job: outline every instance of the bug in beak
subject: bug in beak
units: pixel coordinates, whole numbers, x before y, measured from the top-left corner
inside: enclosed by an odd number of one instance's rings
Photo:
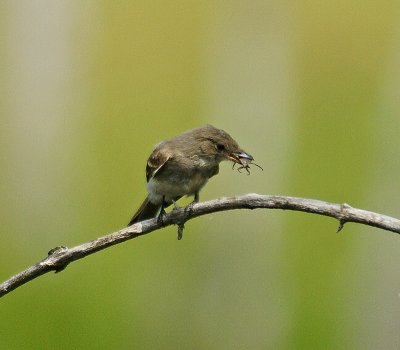
[[[247,171],[247,175],[250,175],[250,164],[252,164],[263,170],[263,168],[257,164],[253,162],[254,158],[250,155],[245,152],[241,151],[242,152],[235,152],[228,155],[228,158],[233,161],[233,164],[232,169],[234,169],[235,164],[239,164],[240,165],[237,169],[240,173],[243,168]]]
[[[234,162],[235,163],[242,165],[245,165],[242,163],[247,163],[253,161],[254,159],[252,156],[247,153],[243,151],[239,151],[241,152],[233,152],[228,155],[228,158]]]

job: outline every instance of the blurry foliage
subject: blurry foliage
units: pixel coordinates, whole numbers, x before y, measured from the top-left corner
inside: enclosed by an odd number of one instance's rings
[[[229,163],[221,166],[220,174],[201,192],[201,199],[251,192],[285,194],[342,202],[398,217],[399,127],[399,36],[397,2],[350,1],[334,2],[229,2],[164,1],[104,2],[5,2],[1,5],[0,106],[2,122],[0,136],[2,252],[0,259],[2,280],[42,258],[50,248],[61,244],[72,246],[123,227],[146,194],[144,169],[147,157],[156,143],[194,126],[209,123],[228,130],[265,170],[248,176],[231,171]],[[69,266],[64,272],[39,278],[0,300],[2,314],[0,347],[6,349],[88,348],[149,349],[342,349],[398,349],[399,295],[397,235],[349,224],[340,235],[335,235],[337,223],[326,218],[296,213],[265,211],[238,211],[205,216],[188,224],[182,241],[176,241],[176,228],[169,228],[104,251]]]

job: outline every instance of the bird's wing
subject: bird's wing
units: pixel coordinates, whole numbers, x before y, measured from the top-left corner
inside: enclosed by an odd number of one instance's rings
[[[147,162],[146,171],[146,176],[147,182],[159,172],[164,166],[171,157],[171,154],[162,149],[156,148],[150,156]]]

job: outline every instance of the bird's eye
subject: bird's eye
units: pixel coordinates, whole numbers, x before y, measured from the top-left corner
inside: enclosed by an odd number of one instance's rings
[[[217,144],[216,147],[218,151],[224,151],[225,150],[225,146],[222,144]]]

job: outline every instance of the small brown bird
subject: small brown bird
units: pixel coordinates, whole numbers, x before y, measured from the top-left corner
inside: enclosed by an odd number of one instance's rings
[[[165,208],[169,206],[185,195],[194,195],[194,203],[199,201],[199,192],[209,179],[219,173],[219,163],[224,160],[230,160],[244,168],[248,169],[248,164],[253,160],[252,156],[242,150],[234,139],[227,133],[210,125],[209,125],[187,131],[170,140],[164,141],[157,145],[147,161],[146,172],[148,196],[129,222],[128,226],[141,221],[155,217],[160,211],[158,218],[161,219]]]

